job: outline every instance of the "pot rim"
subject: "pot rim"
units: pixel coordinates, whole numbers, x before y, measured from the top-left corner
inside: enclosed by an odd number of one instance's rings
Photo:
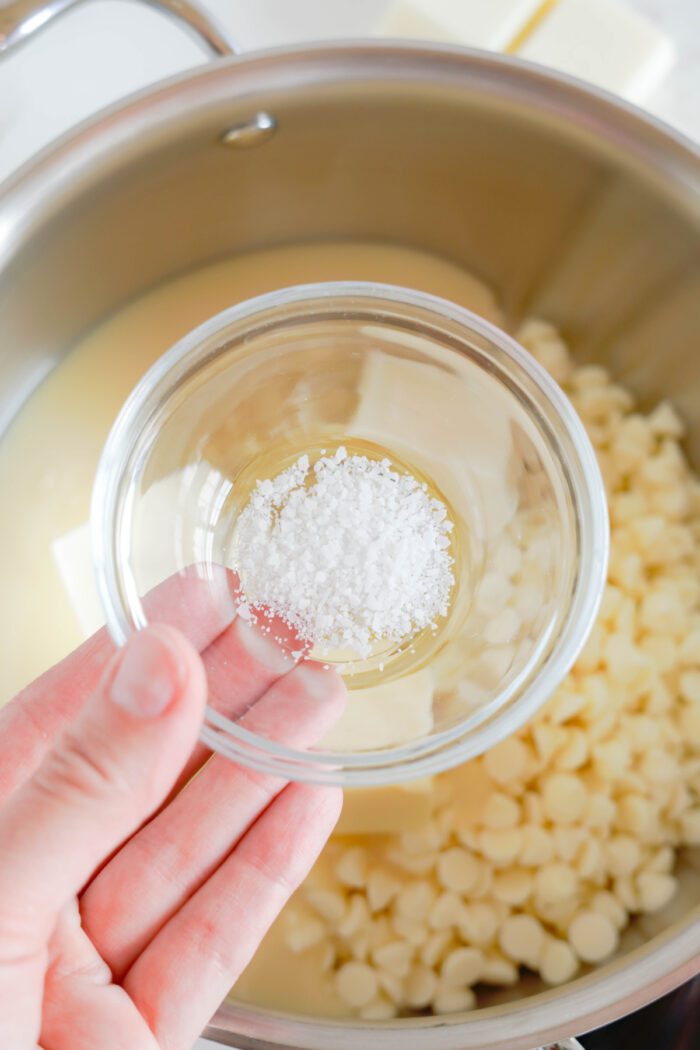
[[[508,1003],[452,1017],[426,1017],[401,1019],[378,1026],[370,1022],[319,1020],[265,1010],[226,1000],[203,1035],[243,1050],[272,1047],[288,1050],[357,1050],[358,1034],[363,1034],[374,1050],[396,1050],[398,1038],[407,1050],[425,1050],[425,1039],[429,1032],[430,1050],[522,1050],[547,1046],[559,1039],[593,1030],[637,1010],[691,979],[700,969],[700,905],[689,916],[643,946],[633,950],[608,965],[564,985]]]
[[[99,182],[117,152],[123,162],[138,155],[146,138],[152,148],[167,141],[168,132],[193,113],[230,105],[232,97],[248,100],[254,110],[256,93],[267,97],[287,86],[292,73],[296,88],[328,84],[408,81],[467,89],[477,96],[499,98],[559,122],[641,164],[648,174],[694,198],[700,197],[700,149],[682,133],[624,101],[563,74],[545,70],[511,56],[494,55],[458,47],[390,42],[345,41],[280,48],[252,53],[188,71],[128,97],[76,126],[27,162],[0,187],[0,267],[4,266],[24,240],[41,227],[47,215]],[[700,911],[699,907],[662,934],[608,966],[557,989],[455,1019],[419,1018],[378,1027],[365,1023],[325,1023],[225,1003],[206,1034],[240,1046],[288,1047],[303,1050],[355,1050],[359,1031],[379,1050],[394,1049],[399,1038],[408,1050],[422,1050],[428,1030],[432,1050],[510,1050],[544,1044],[563,1034],[572,1034],[600,1026],[668,992],[700,970]],[[498,1036],[491,1029],[497,1020]]]
[[[259,50],[190,69],[131,94],[82,121],[40,151],[0,184],[0,267],[22,233],[40,223],[42,200],[73,197],[68,188],[79,175],[93,185],[116,148],[133,157],[144,135],[163,141],[166,130],[194,111],[230,101],[232,88],[269,93],[286,85],[290,71],[297,71],[296,87],[325,83],[413,80],[464,87],[513,101],[524,108],[536,101],[538,110],[611,144],[647,163],[658,175],[671,177],[692,194],[700,190],[700,146],[679,130],[621,98],[568,75],[510,56],[445,44],[413,44],[405,40],[376,41],[359,39],[303,44]]]

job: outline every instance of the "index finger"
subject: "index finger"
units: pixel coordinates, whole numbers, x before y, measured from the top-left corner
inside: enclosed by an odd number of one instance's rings
[[[115,647],[106,629],[102,629],[64,660],[52,668],[30,685],[0,711],[0,805],[25,781],[33,774],[58,736],[77,716],[98,686],[108,662],[114,654]],[[222,567],[209,567],[206,578],[196,565],[163,582],[144,599],[144,606],[149,620],[164,623],[181,631],[201,653],[233,622],[235,615],[234,593],[236,580],[234,575]]]

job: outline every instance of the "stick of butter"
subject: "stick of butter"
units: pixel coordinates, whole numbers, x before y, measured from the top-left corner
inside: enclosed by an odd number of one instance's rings
[[[134,531],[139,539],[133,554],[139,591],[142,595],[189,564],[207,559],[209,555],[209,540],[213,527],[207,516],[210,509],[228,493],[232,484],[204,460],[194,468],[188,467],[174,472],[151,485],[139,504]],[[60,576],[81,629],[87,638],[104,625],[104,617],[96,585],[92,557],[90,524],[84,523],[53,542],[52,553]],[[178,544],[168,542],[168,538],[176,536]],[[186,564],[180,564],[180,549]]]
[[[92,561],[90,527],[87,522],[52,542],[51,549],[54,560],[71,605],[85,639],[89,637],[104,625],[104,617],[97,589]]]
[[[384,36],[416,37],[511,53],[529,61],[553,68],[587,81],[635,102],[648,98],[671,68],[675,55],[672,42],[645,17],[617,0],[454,0],[394,0],[377,25],[376,34]]]
[[[514,450],[507,397],[491,378],[474,369],[467,375],[471,391],[470,413],[465,413],[461,391],[452,374],[419,360],[375,354],[370,356],[363,366],[359,401],[352,425],[354,435],[388,444],[398,454],[405,451],[410,460],[429,475],[460,516],[469,523],[475,538],[498,535],[513,517],[518,503],[518,490],[511,480]],[[406,419],[411,419],[411,442],[408,448],[404,436]],[[482,450],[486,445],[490,455],[484,456]]]
[[[533,29],[517,50],[518,56],[572,75],[636,102],[648,99],[672,67],[675,55],[672,42],[641,14],[615,0],[557,0],[548,13]]]
[[[431,732],[433,725],[432,703],[434,687],[432,671],[427,667],[402,678],[365,689],[351,690],[346,708],[339,722],[333,727],[320,744],[320,748],[337,751],[364,751],[395,746],[425,737]]]
[[[437,803],[437,798],[432,777],[424,777],[407,783],[377,788],[354,788],[345,790],[342,813],[334,832],[335,835],[394,834],[415,829],[429,820]]]
[[[495,50],[504,50],[527,22],[535,15],[542,0],[396,0],[385,12],[376,28],[377,35],[407,38],[420,38]]]

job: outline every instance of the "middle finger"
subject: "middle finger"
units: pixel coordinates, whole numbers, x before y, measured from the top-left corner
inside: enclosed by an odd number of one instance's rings
[[[297,641],[292,629],[276,619],[271,621],[267,631],[252,625],[237,617],[231,625],[209,645],[202,655],[207,675],[208,691],[208,704],[225,716],[238,718],[261,698],[275,681],[292,671],[298,658],[303,652],[303,646]],[[203,744],[197,742],[175,786],[177,792],[211,756],[211,751]]]

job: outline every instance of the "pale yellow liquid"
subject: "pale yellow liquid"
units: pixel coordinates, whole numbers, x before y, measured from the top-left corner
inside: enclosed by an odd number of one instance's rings
[[[246,298],[285,286],[322,280],[373,280],[407,286],[437,294],[498,321],[494,299],[479,282],[458,267],[429,254],[405,248],[356,243],[294,246],[258,252],[209,266],[161,286],[128,305],[88,335],[51,374],[17,418],[0,445],[0,489],[4,511],[0,519],[0,578],[3,584],[0,617],[0,704],[79,644],[84,637],[51,553],[51,543],[88,519],[91,490],[100,453],[110,427],[127,395],[145,371],[180,337],[212,315]]]

